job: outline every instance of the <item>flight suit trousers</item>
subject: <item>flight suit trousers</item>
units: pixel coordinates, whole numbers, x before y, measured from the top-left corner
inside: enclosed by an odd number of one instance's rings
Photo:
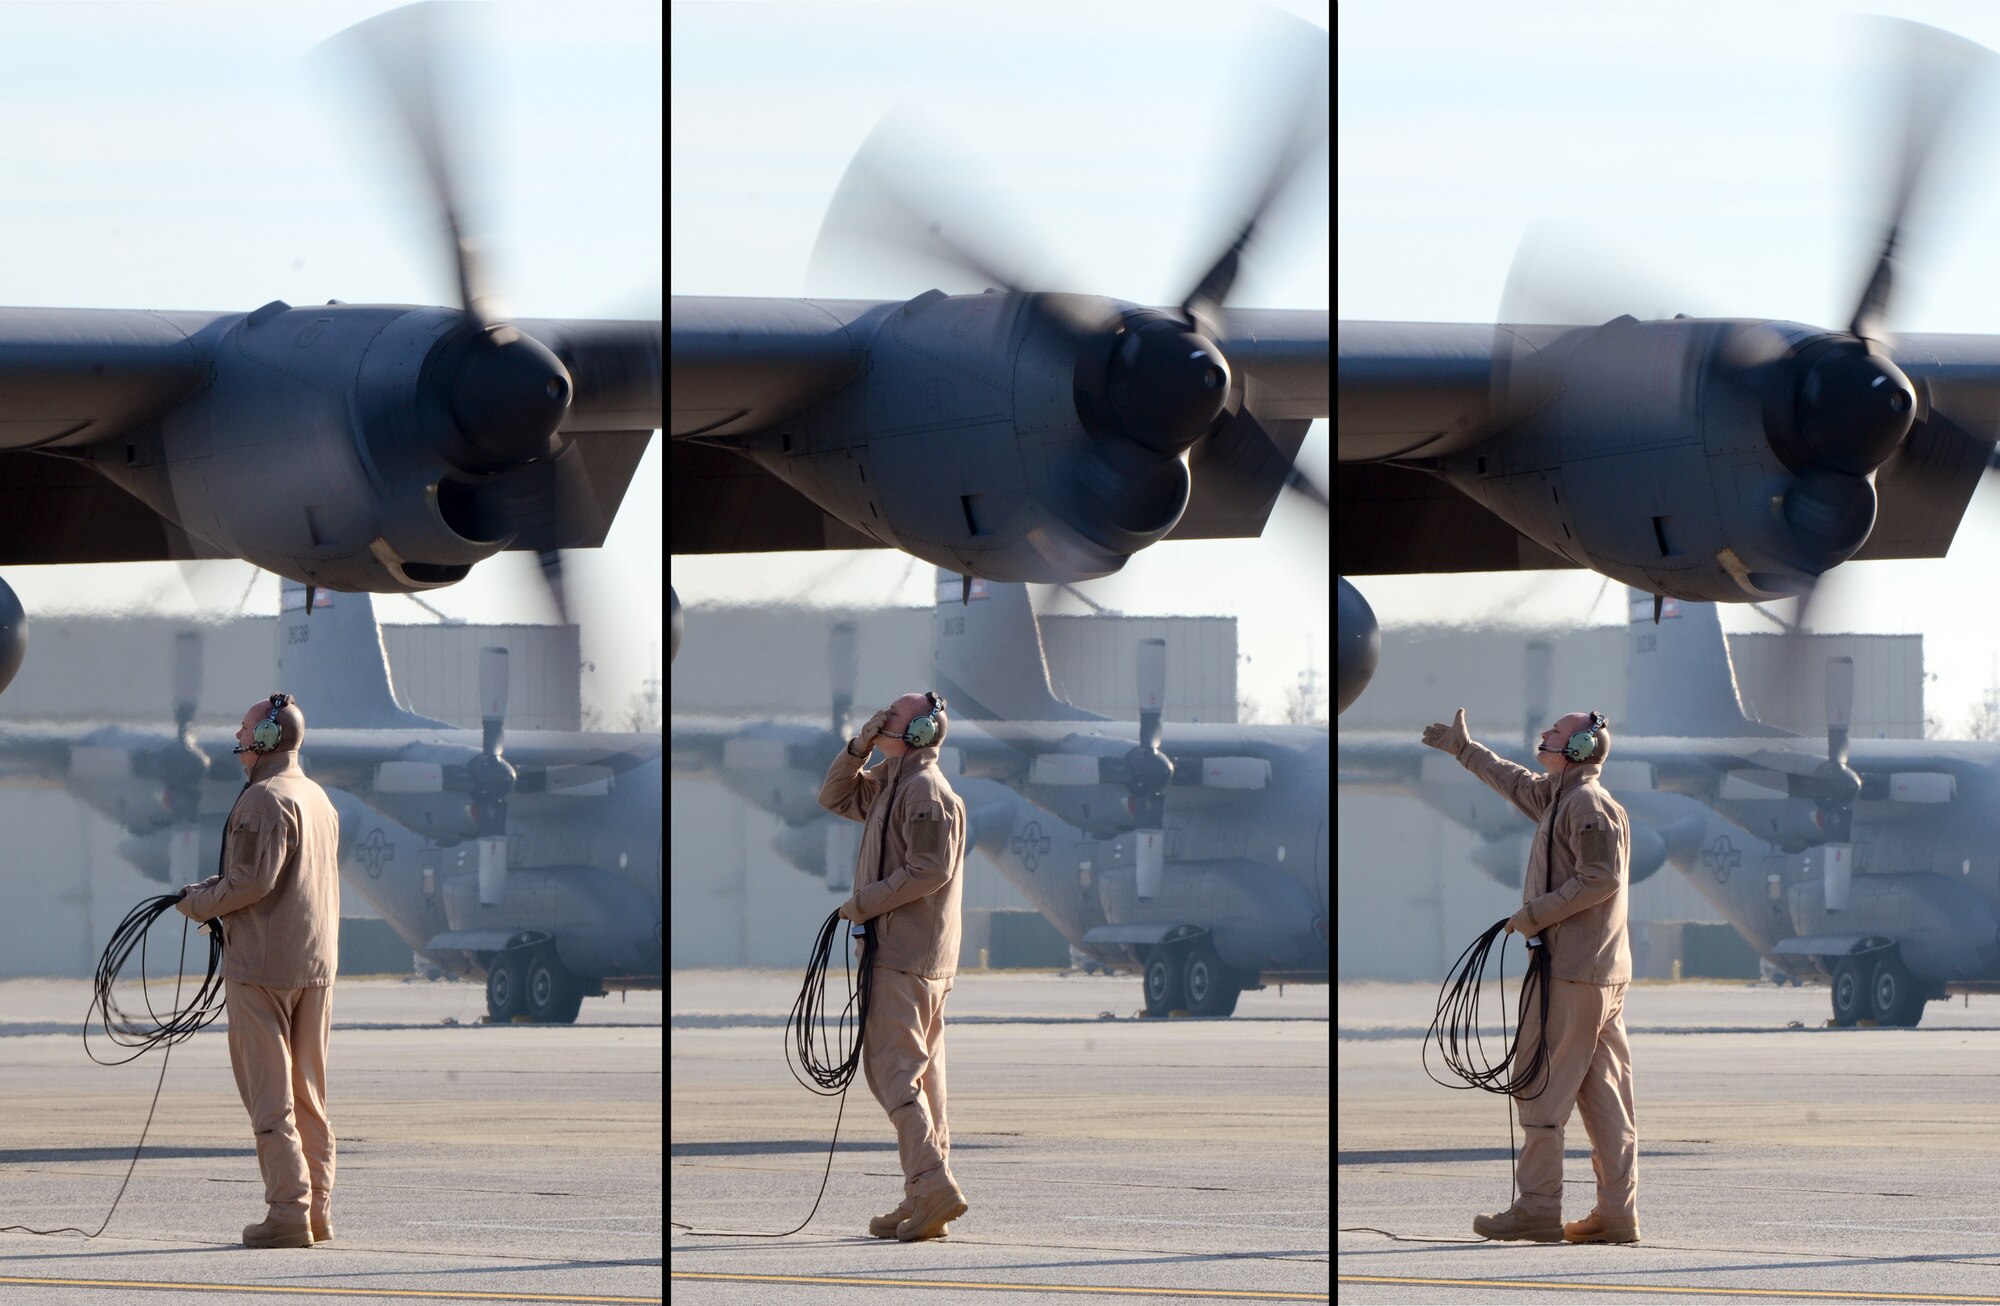
[[[1637,1142],[1633,1068],[1622,1013],[1627,984],[1600,985],[1557,979],[1551,985],[1546,1085],[1537,1096],[1517,1101],[1524,1137],[1517,1168],[1519,1208],[1529,1214],[1559,1218],[1562,1212],[1564,1129],[1573,1110],[1579,1111],[1590,1142],[1597,1187],[1596,1212],[1610,1220],[1636,1220]],[[1521,1051],[1528,1056],[1541,1034],[1540,1004],[1531,996],[1521,1017]],[[1540,1078],[1526,1088],[1531,1094],[1543,1082]]]
[[[944,1007],[952,981],[935,980],[879,966],[873,970],[869,1009],[863,1033],[863,1068],[868,1085],[895,1128],[906,1199],[911,1199],[956,1186],[948,1165],[950,1142],[946,1113]]]
[[[290,1224],[306,1222],[310,1214],[328,1223],[335,1165],[335,1140],[326,1113],[326,1072],[332,986],[273,989],[226,980],[228,1046],[239,1093],[252,1122],[268,1208],[267,1218]]]

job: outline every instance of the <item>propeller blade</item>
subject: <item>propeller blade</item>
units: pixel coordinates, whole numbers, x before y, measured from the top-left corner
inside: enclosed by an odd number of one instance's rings
[[[496,757],[502,750],[504,721],[509,689],[509,667],[508,652],[505,648],[488,646],[480,650],[480,701],[484,736],[483,751]]]
[[[1846,911],[1850,895],[1852,864],[1852,845],[1843,841],[1830,843],[1814,851],[1822,869],[1825,908],[1830,914]]]
[[[1158,897],[1163,877],[1164,855],[1164,835],[1160,829],[1141,829],[1135,835],[1136,869],[1136,895],[1142,902]]]
[[[428,1],[393,9],[345,29],[326,43],[340,47],[374,72],[397,112],[407,142],[414,153],[449,242],[459,289],[460,307],[483,328],[505,319],[505,310],[489,292],[479,256],[467,232],[461,195],[453,172],[451,148],[441,109],[441,75],[447,33],[444,5]]]
[[[1524,746],[1532,751],[1537,745],[1540,733],[1549,724],[1552,700],[1552,646],[1546,639],[1534,639],[1526,644],[1524,664],[1526,687],[1525,699]]]
[[[1049,272],[1027,247],[1027,224],[1009,211],[1001,191],[968,178],[912,111],[899,109],[886,113],[851,159],[823,218],[808,265],[807,283],[820,289],[836,283],[849,266],[888,263],[892,269],[921,273],[931,282],[945,272],[944,286],[969,294],[986,288],[1019,291],[1049,284]]]
[[[1854,685],[1854,663],[1851,657],[1828,658],[1825,688],[1829,740],[1828,758],[1842,766],[1847,765]]]
[[[198,631],[187,630],[176,633],[174,669],[174,716],[177,732],[185,735],[196,711],[200,693],[202,665],[202,636]]]
[[[858,625],[853,622],[837,622],[831,628],[829,634],[829,673],[832,698],[832,727],[835,734],[844,737],[848,734],[849,715],[853,705],[855,685],[858,675]]]
[[[177,886],[192,884],[203,878],[198,870],[199,832],[195,824],[177,823],[170,828],[168,835],[168,862],[169,882]]]
[[[1142,745],[1149,750],[1158,750],[1160,743],[1165,681],[1165,661],[1166,649],[1164,639],[1148,639],[1140,642],[1137,653],[1137,672]]]
[[[538,566],[557,613],[560,624],[566,625],[570,624],[563,574],[562,550],[554,548],[537,550]]]
[[[479,853],[478,884],[479,902],[484,906],[499,906],[504,898],[508,871],[506,837],[502,836],[482,836],[477,841]]]
[[[1892,176],[1884,212],[1882,246],[1861,294],[1849,327],[1853,336],[1882,340],[1894,285],[1893,268],[1919,192],[1932,173],[1935,149],[1973,80],[1990,66],[1991,51],[1959,36],[1908,20],[1876,19],[1878,32],[1900,37],[1904,47],[1901,58],[1907,83],[1901,129],[1889,171]]]
[[[1304,165],[1326,141],[1330,116],[1330,41],[1327,32],[1291,15],[1271,15],[1272,26],[1259,55],[1256,85],[1264,91],[1266,104],[1252,115],[1264,121],[1232,134],[1238,150],[1263,152],[1237,193],[1224,246],[1210,258],[1181,303],[1182,313],[1191,324],[1223,306],[1238,276],[1243,255],[1270,209],[1302,171]]]

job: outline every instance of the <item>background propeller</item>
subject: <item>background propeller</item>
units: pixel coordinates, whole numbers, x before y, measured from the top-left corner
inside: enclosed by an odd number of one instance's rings
[[[488,646],[480,649],[480,693],[483,737],[480,755],[467,763],[467,787],[479,853],[478,889],[481,905],[497,905],[504,899],[508,869],[507,830],[509,800],[518,781],[515,769],[504,757],[504,721],[509,689],[509,660],[506,648]]]

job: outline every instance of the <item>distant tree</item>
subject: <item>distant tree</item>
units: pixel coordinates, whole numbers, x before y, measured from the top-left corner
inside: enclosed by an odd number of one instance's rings
[[[1289,689],[1285,696],[1284,718],[1285,724],[1322,726],[1327,724],[1324,697],[1307,684],[1298,684]]]
[[[637,691],[629,697],[623,721],[624,726],[634,733],[659,733],[661,729],[657,689]],[[657,685],[656,681],[648,685]]]

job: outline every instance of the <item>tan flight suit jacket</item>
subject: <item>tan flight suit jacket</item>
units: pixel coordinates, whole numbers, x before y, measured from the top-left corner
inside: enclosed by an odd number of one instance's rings
[[[176,908],[197,922],[220,917],[225,941],[223,972],[226,979],[272,989],[293,989],[332,985],[336,974],[339,918],[338,816],[322,788],[301,770],[296,749],[264,755],[253,766],[250,782],[233,807],[226,830],[222,873],[191,887]]]
[[[1560,776],[1529,769],[1501,757],[1476,742],[1469,742],[1457,756],[1463,766],[1537,823],[1523,886],[1523,909],[1533,929],[1550,948],[1552,978],[1605,986],[1630,982],[1632,972],[1627,923],[1631,835],[1626,810],[1600,785],[1601,766],[1592,764],[1573,766]],[[1551,821],[1554,825],[1553,865],[1548,865]],[[1560,810],[1550,811],[1560,780]]]
[[[852,738],[828,769],[818,800],[825,809],[865,825],[856,864],[853,898],[864,919],[874,926],[879,965],[930,979],[953,979],[962,939],[961,906],[967,825],[964,805],[939,769],[937,748],[916,748],[865,771],[866,754],[856,757]],[[893,787],[895,813],[887,811]]]

